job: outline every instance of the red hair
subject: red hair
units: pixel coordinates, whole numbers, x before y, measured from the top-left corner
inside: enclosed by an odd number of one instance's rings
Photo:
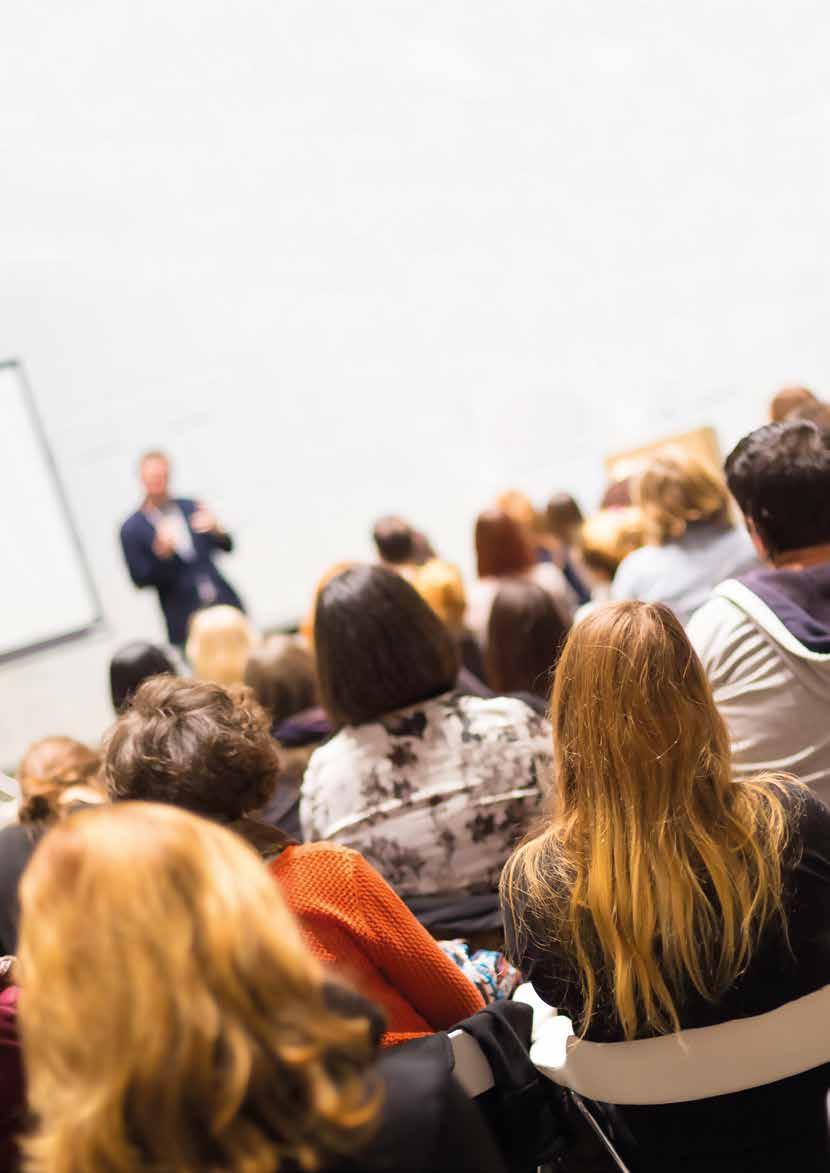
[[[478,516],[475,529],[475,540],[478,577],[502,576],[524,572],[532,567],[535,561],[532,549],[520,525],[501,509],[489,509]]]

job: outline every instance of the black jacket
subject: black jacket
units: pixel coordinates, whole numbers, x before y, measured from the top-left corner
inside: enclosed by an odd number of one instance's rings
[[[244,610],[238,595],[213,564],[212,557],[215,550],[231,551],[233,543],[228,534],[199,534],[192,529],[191,518],[197,507],[193,500],[179,498],[174,502],[181,510],[192,536],[195,554],[194,561],[186,561],[175,554],[166,559],[158,558],[152,549],[156,528],[141,509],[132,514],[121,527],[120,536],[123,552],[132,581],[138,587],[155,586],[166,622],[170,643],[181,646],[185,643],[189,619],[194,612],[205,605],[199,593],[199,580],[207,579],[215,591],[214,604],[229,604]]]

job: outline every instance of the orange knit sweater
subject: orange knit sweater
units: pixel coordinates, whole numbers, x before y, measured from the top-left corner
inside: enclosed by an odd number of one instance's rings
[[[387,1046],[450,1027],[480,1009],[484,1002],[476,989],[446,955],[377,871],[357,852],[325,841],[288,847],[268,865],[282,888],[287,904],[297,918],[305,942],[316,958],[331,966],[357,990],[385,1011],[388,1028],[382,1042]]]

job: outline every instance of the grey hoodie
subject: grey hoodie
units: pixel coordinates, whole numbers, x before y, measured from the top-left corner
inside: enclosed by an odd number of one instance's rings
[[[725,580],[691,619],[687,631],[707,671],[719,708],[729,726],[736,772],[743,777],[764,770],[787,771],[809,785],[817,796],[830,806],[830,562],[803,570],[759,568],[739,579]]]

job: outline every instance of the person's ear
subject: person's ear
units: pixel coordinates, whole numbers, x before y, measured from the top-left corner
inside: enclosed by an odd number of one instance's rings
[[[760,559],[765,562],[771,562],[771,556],[758,532],[753,520],[750,516],[745,516],[746,527],[752,541],[754,547]]]

